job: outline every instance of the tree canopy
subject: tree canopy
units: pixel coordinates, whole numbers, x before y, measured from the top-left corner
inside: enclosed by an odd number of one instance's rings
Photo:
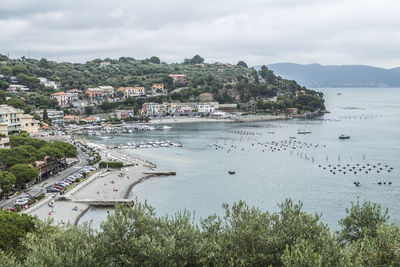
[[[29,164],[16,164],[10,168],[10,172],[15,176],[16,180],[16,184],[18,188],[23,188],[25,183],[31,182],[32,181],[38,177],[39,173],[38,169]]]
[[[400,230],[398,224],[389,224],[379,205],[368,202],[361,203],[353,203],[344,220],[346,225],[337,232],[332,232],[327,225],[320,221],[321,216],[317,214],[312,215],[302,210],[302,204],[287,200],[280,205],[277,212],[270,213],[248,205],[242,201],[231,206],[224,204],[225,216],[212,215],[196,223],[193,216],[187,211],[179,212],[172,216],[157,217],[154,209],[146,203],[135,202],[134,207],[120,206],[102,223],[99,231],[95,231],[86,225],[77,227],[71,226],[64,228],[52,227],[45,223],[37,223],[36,231],[22,239],[26,252],[22,261],[14,258],[15,254],[0,254],[0,259],[13,265],[24,264],[24,266],[239,266],[398,266],[400,262],[400,254],[398,250],[400,239]],[[355,231],[363,231],[364,235],[357,235],[343,243],[339,237],[349,230],[348,226]]]

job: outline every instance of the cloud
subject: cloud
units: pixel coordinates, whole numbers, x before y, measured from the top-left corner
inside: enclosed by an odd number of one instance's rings
[[[251,65],[287,62],[334,64],[366,64],[387,67],[397,66],[399,61],[400,27],[396,12],[400,6],[399,1],[389,0],[376,1],[370,0],[302,0],[252,0],[248,1],[236,0],[168,0],[127,1],[121,0],[112,1],[76,0],[63,1],[41,0],[3,0],[0,6],[0,27],[1,31],[0,46],[0,53],[10,52],[11,56],[19,57],[30,52],[31,57],[83,62],[95,58],[129,56],[137,58],[144,58],[156,55],[166,62],[179,62],[198,53],[209,62],[218,61],[235,63],[239,60],[244,60]]]

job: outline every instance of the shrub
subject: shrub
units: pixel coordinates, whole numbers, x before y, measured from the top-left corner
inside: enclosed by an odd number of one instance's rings
[[[41,200],[42,199],[46,196],[44,195],[46,194],[43,193],[39,194],[36,198],[37,200]]]
[[[124,166],[123,163],[124,162],[109,162],[103,161],[99,163],[99,167],[102,168],[122,168]]]

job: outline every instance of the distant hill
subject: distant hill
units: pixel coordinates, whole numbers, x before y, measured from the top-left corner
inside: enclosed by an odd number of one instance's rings
[[[323,87],[400,87],[400,68],[387,69],[362,65],[331,65],[309,64],[305,65],[292,63],[279,63],[268,65],[268,68],[274,71],[274,73],[286,79],[295,80],[300,84],[305,86],[314,88]]]

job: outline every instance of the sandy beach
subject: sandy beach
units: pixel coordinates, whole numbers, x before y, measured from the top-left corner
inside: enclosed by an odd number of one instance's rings
[[[82,213],[86,211],[89,207],[89,204],[79,203],[79,200],[85,200],[89,199],[94,200],[103,200],[124,199],[128,196],[133,184],[140,182],[146,176],[143,172],[151,170],[149,168],[140,166],[136,166],[132,167],[125,167],[120,170],[104,171],[103,170],[98,172],[77,185],[63,196],[62,197],[50,194],[42,201],[24,212],[33,216],[35,216],[42,220],[53,219],[53,224],[56,225],[76,224]],[[63,198],[71,199],[71,201],[64,201]]]

